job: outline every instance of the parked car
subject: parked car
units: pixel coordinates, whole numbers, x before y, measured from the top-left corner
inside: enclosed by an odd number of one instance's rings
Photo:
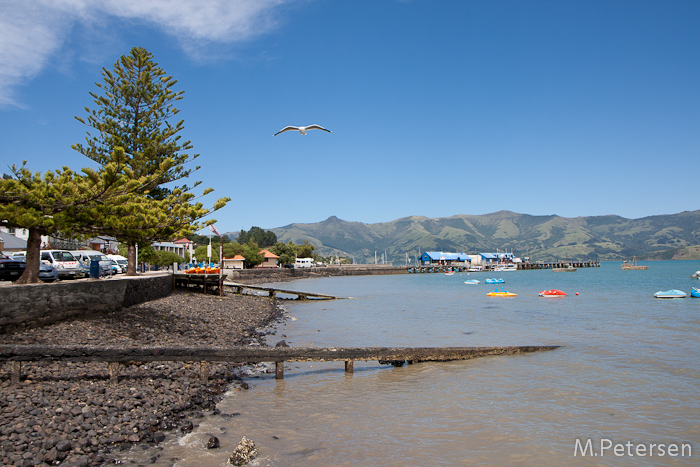
[[[7,255],[11,257],[11,259],[22,260],[26,262],[26,251],[20,251],[16,252],[8,253],[9,254]]]
[[[26,264],[22,261],[11,258],[1,253],[0,254],[0,280],[5,280],[14,281],[18,279],[23,274]]]
[[[47,282],[52,282],[58,280],[58,273],[56,269],[52,266],[50,262],[46,261],[41,261],[40,264],[39,277],[42,281]],[[26,269],[26,254],[18,255],[14,254],[8,258],[10,259],[24,263]]]
[[[116,262],[120,267],[122,273],[126,273],[128,264],[128,262],[126,258],[120,255],[118,255],[108,254],[107,257],[112,260]]]
[[[58,271],[49,262],[43,261],[40,264],[40,268],[39,277],[42,281],[47,282],[53,282],[58,280]]]
[[[61,279],[73,279],[85,277],[84,273],[80,266],[80,262],[67,250],[41,250],[41,261],[48,261],[58,272],[58,277]]]
[[[121,266],[114,260],[110,260],[113,274],[119,274],[123,272],[125,272],[125,270],[123,271]]]
[[[81,271],[81,273],[80,277],[89,277],[90,273],[90,265],[86,263],[78,261],[78,264]]]

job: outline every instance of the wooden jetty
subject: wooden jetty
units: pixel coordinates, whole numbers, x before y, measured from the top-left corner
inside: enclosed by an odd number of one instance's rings
[[[311,299],[322,300],[332,300],[340,298],[330,295],[311,292],[303,292],[272,287],[250,285],[227,281],[225,274],[189,274],[177,273],[173,275],[174,286],[187,288],[196,287],[205,293],[209,290],[217,290],[220,295],[224,295],[225,287],[240,295],[246,291],[265,292],[269,298],[283,298],[276,295],[280,294],[293,296],[297,300],[307,300]]]
[[[355,348],[341,347],[320,348],[310,347],[264,347],[242,346],[220,347],[165,347],[159,346],[125,347],[67,346],[55,345],[0,345],[0,362],[11,362],[11,382],[18,385],[21,379],[22,363],[27,362],[50,361],[101,361],[109,364],[110,382],[117,383],[120,362],[180,361],[193,362],[200,361],[200,377],[204,380],[208,379],[210,363],[214,361],[236,363],[276,362],[275,378],[283,379],[283,365],[285,361],[345,361],[345,372],[353,373],[353,361],[377,361],[381,364],[400,366],[405,362],[412,363],[435,361],[439,362],[470,359],[487,356],[508,355],[556,349],[560,346],[457,347],[359,347]]]
[[[296,297],[296,300],[306,300],[310,299],[323,300],[332,300],[340,298],[331,295],[309,292],[304,292],[282,289],[278,288],[258,286],[229,282],[224,282],[223,285],[232,289],[235,293],[242,294],[246,289],[248,290],[267,293],[267,296],[271,298],[276,298],[277,294],[292,295]]]
[[[576,268],[600,267],[600,261],[550,261],[552,262],[514,263],[518,270],[549,269],[568,268],[569,265]],[[407,273],[424,273],[469,272],[468,266],[460,265],[425,264],[417,266],[407,266]],[[497,272],[492,269],[498,265],[485,265],[481,272]]]
[[[574,261],[568,260],[566,261],[553,261],[547,262],[521,263],[518,265],[518,269],[528,270],[535,269],[569,269],[569,267],[574,268],[581,268],[600,267],[600,261]]]
[[[184,287],[189,288],[193,287],[202,288],[204,293],[207,293],[207,290],[215,288],[218,290],[220,295],[223,295],[223,284],[226,278],[226,274],[197,274],[175,273],[173,275],[173,287]]]
[[[408,273],[441,273],[456,272],[458,273],[467,272],[469,267],[467,266],[463,266],[431,264],[425,264],[427,265],[415,266],[407,266]]]

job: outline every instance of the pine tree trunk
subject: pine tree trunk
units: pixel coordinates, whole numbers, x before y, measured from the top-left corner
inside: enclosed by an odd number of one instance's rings
[[[128,249],[127,256],[128,265],[127,266],[127,271],[126,276],[137,276],[137,267],[136,260],[137,262],[136,251],[136,243],[131,240],[127,242]]]
[[[26,265],[23,275],[14,283],[19,284],[24,284],[37,283],[41,282],[39,276],[40,269],[41,230],[36,228],[29,228],[29,233],[27,242],[26,259]]]

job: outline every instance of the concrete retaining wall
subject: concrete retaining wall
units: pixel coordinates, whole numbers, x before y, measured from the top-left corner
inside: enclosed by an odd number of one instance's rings
[[[117,310],[121,308],[166,296],[172,292],[173,283],[171,274],[130,277],[114,277],[110,279],[92,280],[64,281],[49,284],[7,285],[0,287],[0,334],[20,329],[40,326],[81,316],[96,315]]]

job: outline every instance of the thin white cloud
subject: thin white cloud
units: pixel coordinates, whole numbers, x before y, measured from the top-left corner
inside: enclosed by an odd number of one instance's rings
[[[72,27],[78,23],[90,23],[94,18],[115,17],[131,20],[139,20],[158,27],[166,34],[175,37],[186,52],[193,54],[203,42],[232,43],[246,41],[271,31],[276,25],[273,13],[276,7],[293,0],[211,0],[203,1],[181,0],[0,0],[0,85],[0,106],[19,106],[15,98],[16,89],[38,74],[46,65],[52,54],[59,50],[69,35]]]
[[[186,38],[219,42],[232,42],[245,40],[267,32],[275,24],[270,12],[285,0],[212,0],[208,1],[174,0],[147,1],[141,0],[105,0],[102,5],[102,10],[109,14],[125,18],[140,18],[161,26],[165,31],[177,37],[185,36]]]
[[[71,13],[63,8],[48,8],[41,1],[4,0],[0,2],[0,60],[0,105],[17,105],[14,99],[14,89],[39,73],[45,65],[50,54],[60,47],[69,32],[73,17],[77,16],[77,12]]]

